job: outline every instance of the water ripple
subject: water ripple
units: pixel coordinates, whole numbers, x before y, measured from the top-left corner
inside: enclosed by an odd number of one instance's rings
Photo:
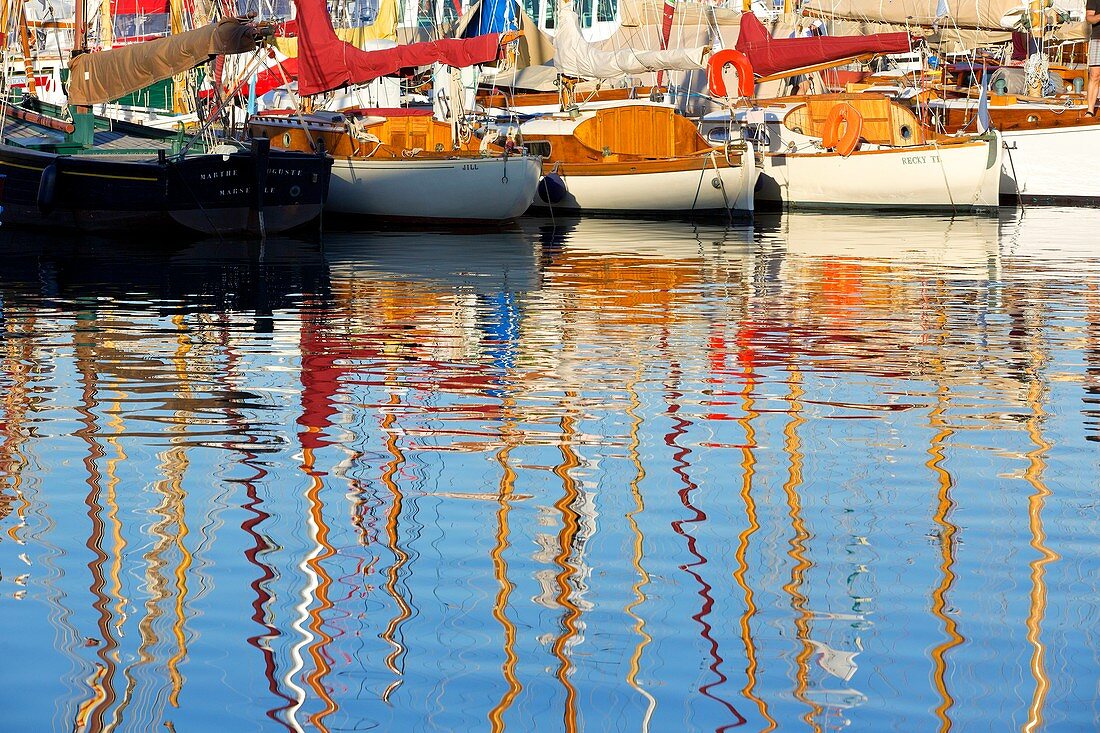
[[[736,229],[680,222],[528,219],[494,232],[335,232],[322,244],[277,238],[264,245],[198,243],[157,250],[97,239],[63,240],[5,230],[0,285],[0,603],[10,628],[0,648],[12,660],[0,688],[12,729],[370,729],[677,730],[1088,729],[1095,720],[1100,579],[1093,525],[1100,362],[1100,256],[1092,237],[1100,212],[1035,208],[986,218],[788,214]]]

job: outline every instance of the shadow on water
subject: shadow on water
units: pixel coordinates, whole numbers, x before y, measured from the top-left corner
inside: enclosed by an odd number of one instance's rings
[[[339,232],[327,234],[324,241],[324,259],[334,277],[365,279],[389,277],[471,291],[480,294],[530,290],[538,286],[538,267],[536,243],[516,226],[488,229],[467,229],[452,231],[412,230],[371,232]]]
[[[6,307],[34,301],[35,305],[70,310],[98,301],[105,310],[119,304],[164,315],[235,311],[254,312],[257,331],[269,330],[272,311],[291,305],[299,292],[324,293],[327,289],[327,267],[317,244],[290,239],[274,239],[264,243],[235,240],[220,241],[212,240],[164,244],[134,236],[123,239],[79,235],[69,236],[9,229],[0,236],[0,256],[5,264],[0,270],[0,288],[7,290]]]

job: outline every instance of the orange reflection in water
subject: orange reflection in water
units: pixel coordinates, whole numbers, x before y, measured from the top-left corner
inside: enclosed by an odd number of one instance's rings
[[[551,652],[559,661],[555,674],[565,692],[565,701],[562,712],[563,728],[569,733],[577,732],[576,690],[569,678],[574,666],[568,657],[571,643],[578,636],[578,623],[582,612],[574,600],[576,569],[574,555],[580,529],[580,514],[576,506],[581,496],[577,484],[570,471],[578,467],[580,463],[571,443],[574,433],[575,416],[563,415],[560,420],[561,438],[560,449],[562,460],[552,471],[562,480],[563,496],[553,505],[560,513],[562,526],[558,534],[557,551],[552,561],[559,567],[554,577],[557,587],[556,602],[562,608],[561,633],[556,636],[552,645]],[[574,392],[566,391],[566,400],[576,396]]]
[[[496,516],[495,544],[491,552],[494,576],[498,586],[498,590],[493,602],[492,615],[502,627],[504,660],[501,670],[507,686],[498,702],[488,713],[491,729],[496,733],[505,730],[504,714],[508,711],[524,688],[517,675],[519,657],[516,651],[517,628],[507,611],[515,584],[509,579],[506,553],[510,546],[510,533],[509,520],[517,473],[509,463],[510,452],[516,439],[514,424],[509,419],[501,427],[501,438],[504,445],[493,454],[501,469],[498,500],[499,506]],[[514,408],[514,401],[506,396],[503,401],[505,415]]]

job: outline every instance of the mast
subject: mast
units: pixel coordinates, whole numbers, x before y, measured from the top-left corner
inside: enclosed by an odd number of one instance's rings
[[[190,72],[186,71],[172,77],[172,98],[171,103],[172,111],[176,113],[183,113],[190,112],[187,96],[187,82]],[[182,0],[171,0],[169,4],[169,11],[170,33],[174,35],[182,33],[184,29],[184,10]],[[111,0],[101,0],[103,4],[108,4]]]
[[[85,148],[91,148],[94,142],[94,118],[91,112],[91,107],[82,105],[71,105],[71,111],[74,130],[69,137],[73,141],[79,143]],[[72,65],[72,60],[81,55],[87,53],[87,0],[76,0],[74,7],[74,40],[70,58],[70,69]],[[111,0],[101,0],[109,4]]]
[[[18,14],[20,40],[22,50],[26,81],[26,89],[28,94],[32,96],[37,96],[36,91],[32,56],[30,44],[30,37],[26,15],[25,2],[20,0]]]
[[[72,52],[73,56],[87,52],[87,9],[86,4],[87,0],[76,0],[74,7],[74,40]]]
[[[674,21],[675,13],[675,0],[665,0],[663,6],[660,43],[660,50],[667,50]],[[657,76],[657,86],[659,87],[663,85],[664,70],[659,70]]]
[[[101,0],[99,14],[100,19],[99,28],[99,46],[104,50],[108,50],[112,47],[114,42],[113,29],[113,16],[111,10],[111,0]]]

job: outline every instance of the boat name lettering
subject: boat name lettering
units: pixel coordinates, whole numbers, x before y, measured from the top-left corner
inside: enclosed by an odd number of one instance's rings
[[[218,190],[218,195],[223,196],[229,196],[242,195],[251,193],[251,187],[249,186],[239,188],[227,188]],[[279,188],[272,186],[264,187],[264,193],[274,195],[281,193]]]
[[[203,181],[236,176],[238,172],[234,168],[234,170],[215,171],[213,172],[200,174],[199,178]]]
[[[478,170],[478,165],[476,164],[463,164],[462,169],[465,170]]]
[[[916,155],[912,156],[902,156],[902,165],[914,165],[930,163],[937,163],[941,161],[938,155]]]
[[[273,169],[269,169],[268,174],[276,176],[302,176],[302,169],[293,169],[275,168]]]

